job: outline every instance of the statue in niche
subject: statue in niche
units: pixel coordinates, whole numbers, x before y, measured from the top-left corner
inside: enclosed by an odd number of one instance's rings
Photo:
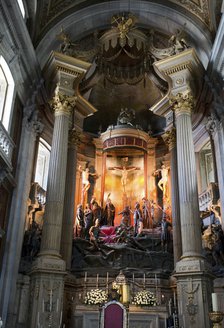
[[[123,108],[122,108],[119,115],[117,119],[117,125],[132,125],[132,123],[135,118],[135,111],[133,109]]]

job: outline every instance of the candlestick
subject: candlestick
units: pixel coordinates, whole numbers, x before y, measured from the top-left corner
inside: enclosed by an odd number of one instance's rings
[[[218,294],[216,293],[212,293],[212,306],[213,312],[217,312],[218,310]]]
[[[176,309],[176,294],[174,290],[173,294],[174,298],[174,306]]]
[[[52,299],[53,295],[53,291],[51,288],[50,292],[50,296],[49,307],[50,313],[52,310]]]
[[[168,304],[169,312],[169,316],[170,316],[172,312],[171,308],[171,304],[172,300],[170,299]]]

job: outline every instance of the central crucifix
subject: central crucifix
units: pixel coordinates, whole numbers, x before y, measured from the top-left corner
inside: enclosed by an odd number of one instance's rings
[[[124,194],[126,193],[126,189],[127,183],[128,173],[129,173],[136,170],[140,170],[140,168],[139,167],[131,166],[128,167],[127,164],[128,158],[126,157],[122,159],[124,164],[122,164],[124,165],[119,167],[119,166],[110,167],[107,169],[111,170],[120,171],[121,173],[121,183],[123,188],[123,192]]]

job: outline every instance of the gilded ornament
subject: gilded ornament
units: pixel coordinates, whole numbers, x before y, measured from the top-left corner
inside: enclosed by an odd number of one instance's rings
[[[170,98],[169,102],[175,112],[176,116],[177,115],[184,112],[187,113],[191,113],[194,107],[194,97],[193,97],[191,92],[190,91],[186,93],[179,93],[175,95],[171,95]]]
[[[55,91],[55,95],[50,103],[51,106],[55,112],[55,116],[61,115],[70,116],[76,104],[77,97],[64,95],[63,94],[59,92],[59,87],[58,85]]]
[[[163,136],[164,141],[165,141],[169,148],[169,150],[173,149],[175,147],[176,143],[176,130],[177,129],[173,128],[172,129],[167,131]]]

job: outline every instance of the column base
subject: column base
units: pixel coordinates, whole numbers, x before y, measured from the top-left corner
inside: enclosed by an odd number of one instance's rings
[[[39,256],[33,265],[32,269],[30,273],[31,277],[31,293],[30,306],[31,310],[29,314],[29,327],[62,327],[62,312],[63,306],[64,284],[64,278],[66,274],[65,267],[65,261],[59,258],[55,257]]]
[[[211,306],[212,280],[213,276],[210,270],[210,267],[203,257],[187,257],[181,259],[176,265],[176,271],[173,276],[177,279],[177,291],[178,305],[180,321],[180,326],[186,327],[197,328],[209,328],[210,326],[209,314]]]

